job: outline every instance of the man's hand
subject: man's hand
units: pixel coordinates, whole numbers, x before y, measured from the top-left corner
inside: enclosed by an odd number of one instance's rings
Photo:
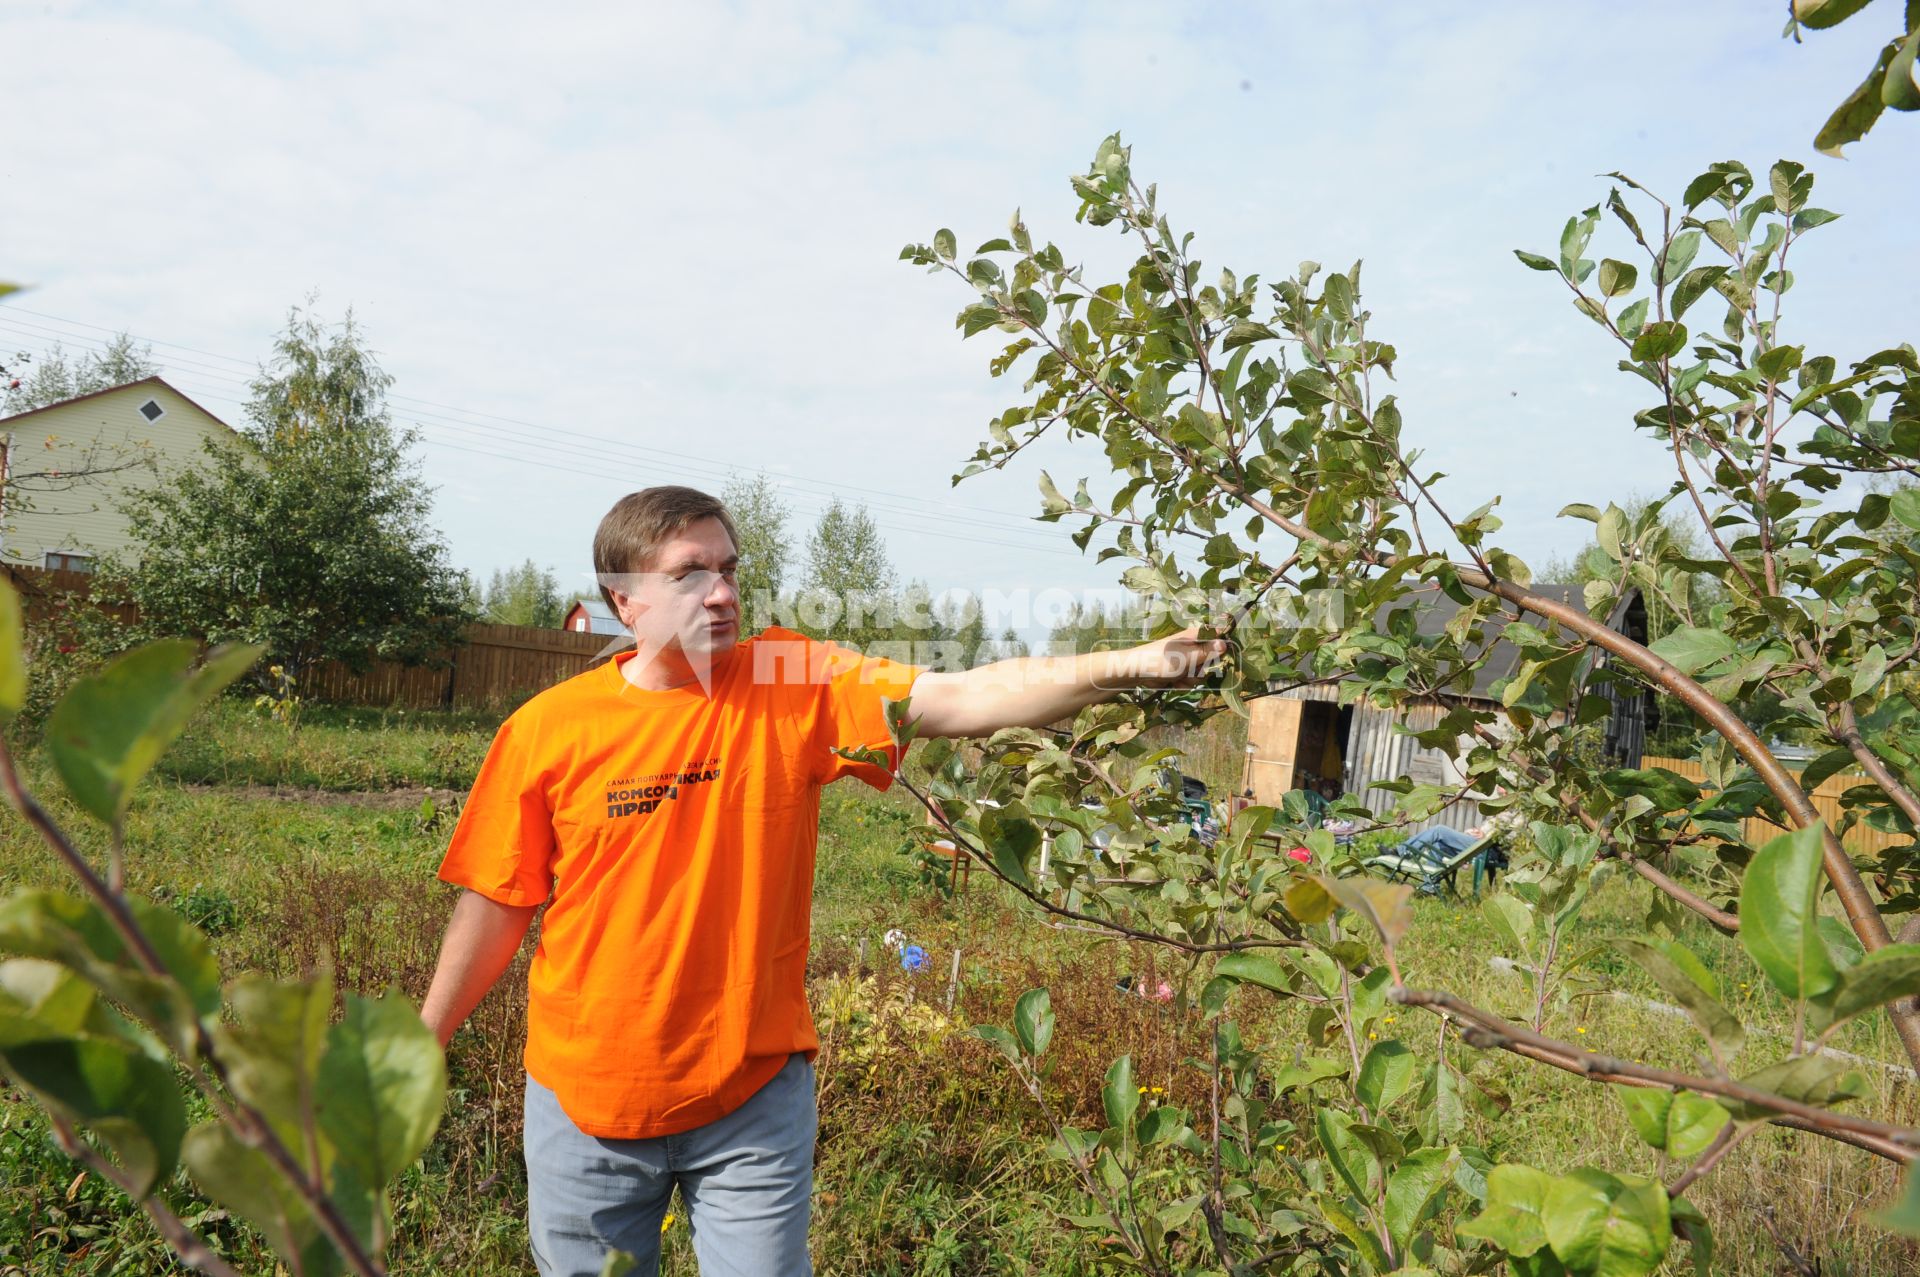
[[[1040,727],[1070,717],[1084,707],[1113,699],[1121,691],[1139,688],[1189,687],[1201,682],[1227,651],[1226,640],[1200,638],[1197,627],[1131,648],[1069,656],[1015,658],[964,671],[924,673],[915,680],[911,693],[910,718],[918,723],[920,736],[983,737],[1008,726]]]
[[[498,903],[471,890],[465,890],[457,901],[444,938],[436,970],[422,1007],[422,1017],[444,1048],[456,1030],[512,962],[538,905],[511,906]]]
[[[1148,688],[1190,687],[1199,684],[1227,653],[1228,643],[1223,639],[1202,639],[1198,627],[1191,627],[1174,635],[1117,653],[1123,662],[1121,677],[1131,677],[1130,686]]]

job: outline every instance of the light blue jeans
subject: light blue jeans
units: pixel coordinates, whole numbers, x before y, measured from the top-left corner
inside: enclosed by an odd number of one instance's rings
[[[1477,840],[1465,833],[1443,826],[1436,826],[1415,835],[1407,841],[1402,850],[1406,852],[1429,855],[1438,860],[1447,860],[1471,847]]]
[[[681,1190],[701,1277],[807,1277],[811,1272],[807,1241],[817,1117],[814,1068],[804,1055],[794,1054],[772,1080],[735,1111],[707,1125],[669,1137],[627,1140],[595,1138],[580,1131],[562,1110],[552,1091],[529,1077],[526,1086],[524,1143],[529,1185],[529,1223],[533,1255],[542,1277],[598,1277],[610,1248],[623,1250],[636,1257],[638,1277],[655,1277],[659,1270],[662,1224],[676,1184]]]

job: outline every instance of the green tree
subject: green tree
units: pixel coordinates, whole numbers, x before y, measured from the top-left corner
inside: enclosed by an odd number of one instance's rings
[[[516,566],[495,570],[491,575],[479,613],[483,619],[495,624],[553,628],[559,625],[567,605],[563,601],[556,574],[551,568],[542,568],[529,559]]]
[[[296,307],[276,342],[274,358],[253,384],[242,440],[206,443],[204,459],[168,484],[131,493],[122,505],[140,550],[138,556],[109,566],[106,574],[139,609],[143,631],[258,643],[297,681],[325,658],[363,669],[373,658],[422,661],[457,642],[468,615],[462,575],[449,564],[446,545],[428,522],[432,498],[409,454],[417,434],[394,428],[383,400],[391,379],[379,366],[351,316],[335,327]]]
[[[962,665],[969,668],[982,662],[982,649],[986,641],[986,624],[981,598],[970,592],[964,592],[957,597],[951,593],[944,594],[935,605],[934,617],[943,641],[954,645]]]
[[[1258,276],[1202,267],[1115,135],[1073,181],[1081,222],[1122,234],[1138,256],[1120,278],[1095,279],[1018,218],[966,258],[949,229],[901,253],[972,294],[955,320],[963,336],[1004,333],[989,368],[1018,389],[972,469],[998,468],[1052,430],[1103,460],[1120,486],[1107,502],[1039,476],[1043,519],[1084,521],[1072,539],[1127,564],[1123,584],[1158,601],[1232,599],[1229,663],[1207,686],[1094,707],[1054,730],[1002,730],[970,757],[940,739],[920,749],[927,839],[946,838],[1040,911],[1167,951],[1192,973],[1178,996],[1208,1029],[1198,1104],[1144,1104],[1128,1056],[1108,1068],[1093,1131],[1052,1105],[1045,1059],[1057,1026],[1044,989],[1019,998],[1010,1024],[979,1027],[1047,1116],[1080,1200],[1067,1211],[1117,1264],[1148,1273],[1513,1271],[1552,1277],[1643,1277],[1666,1264],[1676,1238],[1710,1267],[1711,1226],[1687,1193],[1754,1132],[1787,1127],[1911,1164],[1920,1134],[1893,1115],[1843,1112],[1868,1089],[1823,1047],[1856,1016],[1884,1017],[1915,1064],[1920,1058],[1920,701],[1881,690],[1920,661],[1920,488],[1859,495],[1849,475],[1920,475],[1920,357],[1905,343],[1842,365],[1786,337],[1793,246],[1835,217],[1810,203],[1813,176],[1784,161],[1759,178],[1739,163],[1715,164],[1670,205],[1628,179],[1566,223],[1554,252],[1518,255],[1565,290],[1648,400],[1632,423],[1672,466],[1669,491],[1639,512],[1576,504],[1606,561],[1573,604],[1532,588],[1531,567],[1497,542],[1496,502],[1456,515],[1420,455],[1389,381],[1398,355],[1363,299],[1359,267]],[[1194,722],[1303,681],[1336,689],[1342,703],[1437,712],[1411,732],[1527,831],[1485,920],[1532,995],[1517,1019],[1431,987],[1401,961],[1414,886],[1386,879],[1302,804],[1246,808],[1218,842],[1194,829],[1175,795],[1135,787],[1158,757],[1144,727]],[[1661,1165],[1661,1178],[1592,1164],[1548,1170],[1500,1162],[1499,1111],[1460,1064],[1475,1049],[1610,1086]],[[1589,1051],[1571,1029],[1570,974],[1597,992],[1622,969],[1659,988],[1693,1021],[1692,1066],[1670,1069]],[[1677,697],[1710,728],[1701,785],[1670,772],[1619,768],[1589,748],[1620,693],[1650,686]],[[1685,936],[1704,923],[1735,937],[1761,980],[1792,1010],[1781,1036],[1750,1034]],[[1614,874],[1633,874],[1649,903],[1649,934],[1616,941],[1624,969],[1577,943],[1583,902]],[[1644,645],[1605,624],[1629,587],[1676,599],[1700,573],[1718,588],[1662,639]],[[1797,777],[1734,710],[1766,689],[1826,747]],[[1383,816],[1346,797],[1331,812],[1383,830],[1424,824],[1453,801],[1443,784],[1401,776]],[[1309,1032],[1268,1046],[1238,1026],[1269,997],[1296,1001]],[[1826,827],[1806,788],[1853,767],[1867,774]],[[1494,687],[1501,709],[1461,697],[1504,639],[1519,661]],[[1345,601],[1278,625],[1253,604],[1269,594]],[[1920,1182],[1909,1172],[1905,1195],[1876,1222],[1920,1236]],[[1707,548],[1692,554],[1661,523],[1670,510],[1692,513]],[[1437,631],[1418,624],[1423,597],[1438,589],[1460,606]],[[1851,851],[1841,840],[1860,825],[1894,835],[1885,851]],[[1757,814],[1791,832],[1749,842]],[[1387,1028],[1413,1011],[1432,1015],[1427,1027]]]
[[[1049,652],[1056,655],[1066,655],[1130,645],[1141,640],[1147,628],[1147,612],[1145,604],[1132,598],[1109,604],[1096,600],[1074,603],[1068,615],[1049,631]]]
[[[893,629],[889,612],[897,580],[881,532],[864,505],[849,506],[835,497],[824,511],[807,539],[807,563],[798,600],[802,626],[815,636],[841,640],[862,647],[887,638]]]
[[[766,475],[730,478],[720,496],[733,522],[738,539],[739,566],[736,579],[743,612],[743,629],[762,629],[776,611],[784,588],[792,549],[786,527],[790,511],[781,500],[778,487]]]
[[[46,354],[31,363],[23,375],[17,372],[7,380],[4,396],[5,416],[21,413],[94,392],[135,382],[162,372],[160,366],[153,360],[151,346],[138,344],[125,332],[110,337],[100,352],[85,351],[71,360],[58,342]]]

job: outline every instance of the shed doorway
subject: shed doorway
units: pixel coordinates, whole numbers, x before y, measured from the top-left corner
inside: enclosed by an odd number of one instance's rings
[[[1332,702],[1273,696],[1261,698],[1250,705],[1246,773],[1242,789],[1254,805],[1278,806],[1289,789],[1310,789],[1332,800],[1344,792],[1345,758],[1353,720],[1353,708]]]

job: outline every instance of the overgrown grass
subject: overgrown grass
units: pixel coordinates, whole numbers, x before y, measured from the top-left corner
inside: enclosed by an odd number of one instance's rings
[[[1088,1274],[1103,1271],[1090,1239],[1060,1222],[1079,1208],[1064,1168],[1044,1156],[1045,1123],[994,1054],[963,1031],[972,1022],[1005,1022],[1022,990],[1048,985],[1059,1020],[1047,1086],[1072,1121],[1098,1126],[1100,1080],[1112,1057],[1132,1053],[1141,1084],[1163,1087],[1160,1102],[1193,1106],[1202,1096],[1204,1032],[1193,1018],[1121,993],[1121,976],[1192,982],[1184,966],[1148,949],[1051,926],[982,876],[951,901],[929,888],[906,846],[916,812],[900,792],[880,796],[851,781],[825,793],[809,982],[822,1041],[814,1248],[822,1274]],[[283,728],[226,705],[201,724],[136,806],[129,833],[133,890],[168,899],[207,927],[227,969],[290,976],[327,961],[345,989],[423,994],[453,893],[432,878],[452,819],[449,807],[376,809],[347,792],[374,784],[464,790],[492,732],[487,717],[315,715],[290,744]],[[452,1093],[438,1138],[398,1190],[397,1273],[529,1273],[519,1148],[524,965],[489,997],[449,1050]],[[1768,1131],[1746,1142],[1690,1194],[1717,1225],[1724,1274],[1779,1272],[1781,1256],[1762,1219],[1836,1275],[1914,1272],[1920,1253],[1862,1222],[1895,1188],[1892,1170],[1867,1154],[1794,1132]],[[170,1265],[144,1220],[113,1190],[74,1174],[31,1107],[10,1090],[0,1110],[0,1270],[32,1274],[159,1273]],[[1658,1157],[1638,1141],[1609,1089],[1501,1054],[1465,1061],[1504,1117],[1473,1117],[1469,1138],[1553,1172],[1588,1163],[1659,1174]],[[1522,980],[1488,965],[1498,948],[1472,902],[1422,900],[1402,959],[1406,977],[1517,1016],[1530,1012]],[[1686,1025],[1633,1000],[1595,996],[1550,1007],[1547,1030],[1616,1054],[1693,1069],[1697,1038]],[[1702,928],[1687,932],[1750,1023],[1784,1032],[1789,1015],[1734,945]],[[1246,989],[1233,1005],[1248,1037],[1280,1056],[1314,1048],[1302,1009]],[[59,884],[59,869],[11,814],[0,825],[0,887]],[[168,1189],[179,1211],[204,1225],[247,1271],[272,1272],[271,1260],[249,1233],[196,1199],[183,1175]],[[1596,895],[1581,926],[1583,942],[1639,931],[1646,889],[1618,879]],[[1910,1122],[1919,1119],[1912,1085],[1875,1068],[1873,1114]],[[104,854],[104,838],[64,803],[42,763],[30,762],[36,788],[92,854]],[[880,935],[899,926],[933,955],[929,970],[909,975],[881,948]],[[1409,1011],[1386,1027],[1426,1058],[1438,1047],[1437,1020]],[[1863,1024],[1840,1045],[1889,1062],[1901,1058],[1886,1028]],[[694,1272],[683,1218],[667,1229],[667,1273]],[[1754,1068],[1785,1052],[1784,1040],[1757,1034],[1740,1059]],[[1609,955],[1598,960],[1647,1000],[1661,995]],[[954,951],[962,970],[951,1015],[945,1006]],[[294,799],[265,797],[258,785],[305,786]],[[1296,1100],[1292,1120],[1310,1126],[1311,1107]]]
[[[229,697],[212,706],[161,761],[160,773],[184,782],[209,785],[311,788],[332,791],[375,791],[409,787],[466,790],[505,712],[389,710],[320,705],[303,708],[296,730],[274,721],[243,699]]]

